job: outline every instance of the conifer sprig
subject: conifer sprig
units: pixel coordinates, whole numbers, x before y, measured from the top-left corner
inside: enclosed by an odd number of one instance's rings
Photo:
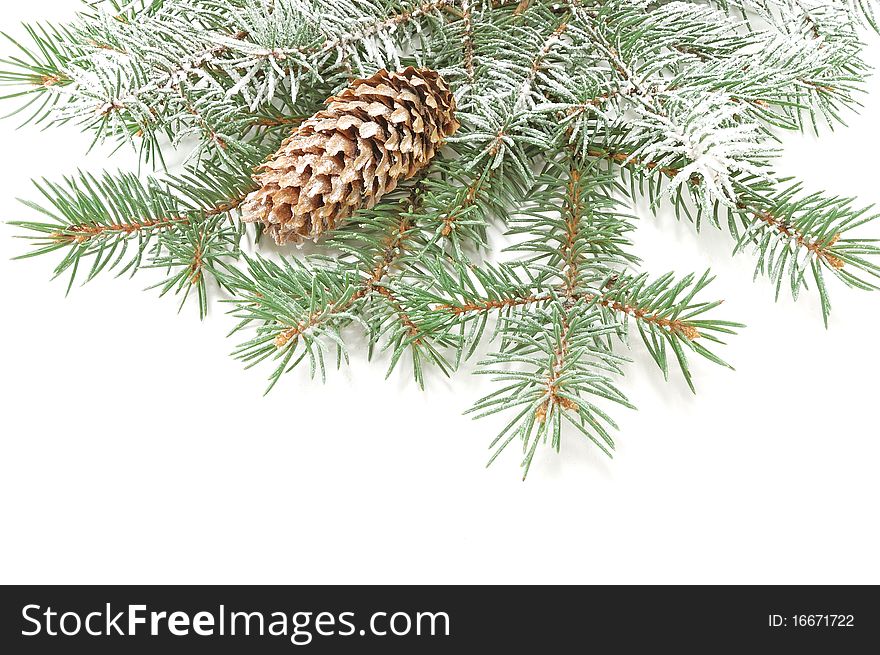
[[[65,25],[33,24],[6,36],[10,53],[0,60],[0,82],[20,119],[47,127],[74,123],[99,140],[133,148],[159,172],[147,177],[126,173],[77,173],[59,182],[37,181],[41,200],[24,202],[42,218],[13,218],[33,246],[24,256],[58,253],[55,274],[88,281],[105,271],[132,274],[144,267],[160,269],[159,294],[195,295],[203,317],[218,291],[237,321],[235,355],[248,366],[270,361],[270,388],[301,363],[321,378],[359,345],[386,361],[389,373],[405,362],[422,386],[429,366],[450,375],[489,341],[489,351],[472,367],[499,386],[472,407],[475,417],[507,412],[511,420],[493,444],[492,459],[519,438],[526,474],[542,442],[560,450],[565,433],[578,434],[611,455],[614,405],[632,406],[618,387],[625,366],[621,348],[637,335],[664,374],[677,367],[693,390],[694,357],[725,365],[716,348],[741,325],[718,317],[719,301],[705,297],[711,275],[644,272],[629,237],[639,221],[622,204],[645,196],[655,209],[666,205],[700,229],[707,223],[730,233],[736,250],[756,257],[756,272],[795,296],[815,287],[827,323],[831,278],[858,289],[874,289],[880,276],[880,246],[867,235],[876,214],[851,199],[810,191],[775,168],[778,130],[821,130],[840,125],[858,102],[866,73],[861,28],[877,26],[874,0],[680,0],[657,3],[633,0],[96,0]],[[293,129],[358,78],[411,66],[437,70],[455,94],[459,129],[425,170],[300,253],[252,252],[237,210],[255,185],[251,175]],[[164,171],[168,151],[190,155],[182,171]],[[494,233],[507,235],[498,258]]]
[[[33,249],[21,257],[61,252],[63,256],[53,272],[55,276],[68,275],[68,292],[80,274],[85,272],[84,283],[105,271],[133,275],[142,267],[165,267],[176,284],[187,278],[186,268],[195,267],[189,279],[199,290],[201,316],[207,311],[205,274],[213,275],[212,261],[216,258],[237,258],[242,231],[231,216],[253,182],[246,176],[229,174],[212,167],[213,177],[207,180],[194,178],[199,172],[193,169],[163,180],[151,176],[143,180],[130,173],[96,175],[81,172],[59,184],[44,180],[34,183],[43,198],[42,204],[25,199],[21,202],[49,220],[11,221],[12,225],[25,231]],[[178,285],[177,292],[187,290],[186,286]],[[173,284],[163,290],[163,294],[172,288]]]

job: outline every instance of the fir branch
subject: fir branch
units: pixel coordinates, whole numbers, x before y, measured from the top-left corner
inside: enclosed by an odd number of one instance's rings
[[[480,207],[482,200],[491,184],[491,179],[493,172],[490,167],[484,167],[466,184],[455,190],[455,200],[451,203],[442,203],[442,214],[439,218],[440,234],[443,238],[460,237],[461,233],[459,226]],[[476,221],[481,229],[486,223],[485,212],[480,212],[484,215]],[[483,235],[480,231],[478,243],[483,241]]]
[[[586,293],[573,293],[565,297],[571,302],[583,301],[589,304],[594,303],[613,312],[632,317],[638,321],[668,331],[673,335],[692,340],[698,339],[702,336],[693,322],[677,319],[671,319],[647,308],[614,300],[614,294],[601,295]],[[520,297],[509,297],[498,299],[484,299],[456,305],[440,304],[435,307],[435,311],[450,312],[455,316],[492,311],[537,304],[555,302],[559,295],[548,292],[540,295],[531,295]]]
[[[710,348],[741,326],[715,317],[718,301],[703,300],[710,276],[642,273],[629,236],[636,222],[620,208],[622,197],[646,195],[654,207],[664,199],[700,227],[703,217],[728,228],[739,250],[755,249],[758,267],[779,290],[786,281],[794,296],[815,282],[826,321],[830,306],[825,280],[829,273],[854,288],[873,289],[880,274],[875,241],[852,235],[874,217],[849,199],[806,193],[772,171],[776,130],[838,123],[856,102],[866,71],[857,25],[874,20],[865,0],[770,2],[761,0],[647,3],[624,0],[566,0],[557,4],[524,0],[235,0],[116,3],[95,1],[67,26],[25,26],[26,42],[11,42],[16,53],[0,62],[0,80],[23,105],[25,117],[47,126],[68,123],[137,148],[145,161],[162,164],[168,148],[191,154],[180,175],[80,174],[61,183],[39,182],[44,202],[28,204],[49,218],[17,222],[35,243],[30,255],[60,252],[56,275],[88,266],[87,280],[106,270],[133,273],[146,266],[166,272],[155,289],[197,298],[201,316],[210,304],[208,291],[219,285],[238,323],[233,332],[247,335],[234,352],[248,367],[271,359],[270,390],[285,373],[308,360],[312,377],[347,359],[351,331],[362,330],[370,357],[381,350],[391,371],[409,353],[415,380],[422,386],[429,363],[448,375],[488,340],[492,348],[476,368],[500,384],[471,410],[479,416],[512,410],[512,420],[494,442],[492,460],[515,438],[521,439],[525,474],[543,441],[559,450],[565,423],[610,455],[613,423],[602,404],[631,405],[614,384],[624,361],[615,353],[637,333],[665,377],[676,364],[692,389],[691,357],[726,365]],[[410,65],[438,70],[456,94],[458,129],[424,176],[407,181],[330,233],[315,252],[279,260],[240,253],[243,230],[235,209],[256,186],[249,176],[298,124],[354,78]],[[489,260],[491,228],[501,224],[511,242],[500,265]],[[377,143],[375,158],[395,156]]]
[[[381,19],[366,23],[357,29],[337,37],[327,39],[321,46],[321,51],[331,51],[343,48],[353,43],[365,40],[382,32],[390,31],[400,26],[443,9],[450,4],[450,0],[430,0],[409,6],[405,3],[401,11],[393,12]]]
[[[160,296],[172,291],[182,296],[180,306],[181,310],[193,289],[197,295],[200,319],[207,315],[209,303],[206,278],[218,279],[216,271],[220,269],[224,260],[236,260],[240,254],[241,226],[231,223],[215,212],[205,212],[206,219],[195,223],[189,222],[175,233],[165,232],[159,236],[149,266],[167,270],[167,278],[151,287],[161,289]]]
[[[859,276],[859,272],[880,278],[880,266],[876,259],[880,254],[880,249],[867,240],[844,237],[846,233],[873,220],[876,216],[868,213],[871,208],[855,209],[849,199],[827,198],[815,193],[798,199],[801,187],[798,183],[783,191],[775,191],[760,180],[758,185],[737,182],[735,206],[728,208],[730,215],[728,223],[731,234],[737,239],[736,252],[741,252],[751,245],[755,247],[759,255],[756,273],[766,273],[776,286],[777,297],[787,271],[793,298],[797,298],[806,281],[805,274],[810,272],[820,295],[823,318],[827,326],[831,306],[822,272],[823,267],[849,286],[869,290],[876,288],[875,284]],[[644,162],[628,153],[591,149],[588,155],[638,170],[658,172],[670,179],[680,177],[682,166],[661,166],[654,162]],[[696,174],[687,178],[691,187],[699,187],[703,180]],[[855,271],[844,270],[848,263]]]
[[[328,245],[344,252],[342,259],[313,258],[302,264],[284,260],[281,266],[260,258],[246,258],[249,270],[245,273],[229,267],[221,278],[224,284],[236,290],[233,314],[241,320],[236,332],[256,322],[257,337],[239,346],[236,355],[250,364],[271,357],[282,362],[270,376],[270,390],[285,371],[290,370],[308,354],[313,376],[319,368],[324,376],[323,354],[332,340],[340,351],[336,362],[341,362],[344,338],[340,332],[354,322],[365,329],[372,345],[387,337],[384,347],[392,349],[389,375],[406,349],[412,356],[414,377],[420,385],[425,384],[421,363],[425,357],[445,371],[449,368],[446,360],[411,315],[406,302],[395,290],[395,279],[406,272],[407,249],[422,237],[422,230],[413,224],[425,188],[411,181],[396,194],[397,200],[360,213],[352,225],[329,238]],[[435,338],[441,346],[449,345],[449,340],[441,335]],[[305,352],[289,365],[301,344]],[[382,306],[390,310],[393,321],[381,310]]]
[[[767,211],[753,213],[758,220],[768,225],[773,230],[787,238],[799,248],[803,248],[814,255],[827,266],[839,270],[845,266],[845,261],[831,253],[831,249],[840,239],[840,233],[833,234],[829,239],[809,238],[787,221],[779,219]]]
[[[24,229],[34,248],[20,257],[29,257],[60,251],[65,253],[54,272],[56,277],[66,272],[69,276],[67,291],[71,288],[81,267],[87,260],[92,263],[84,281],[89,281],[105,270],[115,270],[118,275],[133,274],[143,266],[186,267],[182,253],[200,239],[210,241],[210,254],[202,258],[204,264],[223,257],[237,258],[240,231],[224,221],[227,215],[238,207],[250,187],[250,181],[212,168],[215,176],[210,185],[199,188],[188,175],[163,181],[152,177],[144,181],[129,173],[106,174],[100,178],[83,172],[61,184],[44,180],[35,184],[48,203],[46,207],[30,201],[21,202],[48,217],[50,222],[12,221],[11,225]],[[200,293],[200,312],[203,317],[207,309],[203,276],[196,279]],[[185,193],[175,192],[182,187]]]
[[[523,480],[527,476],[539,444],[547,442],[558,452],[561,447],[563,423],[571,424],[608,456],[615,445],[608,429],[616,429],[616,424],[591,398],[632,407],[611,381],[610,376],[620,373],[619,360],[601,347],[602,339],[614,327],[603,324],[596,314],[577,306],[565,311],[555,304],[543,315],[518,317],[505,322],[504,330],[515,347],[494,353],[480,363],[477,373],[490,376],[504,385],[501,389],[477,401],[469,411],[479,418],[512,409],[516,415],[489,446],[494,449],[489,464],[517,437],[523,442]]]

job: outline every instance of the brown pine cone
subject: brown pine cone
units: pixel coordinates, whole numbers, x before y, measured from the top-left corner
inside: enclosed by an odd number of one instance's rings
[[[270,161],[262,165],[255,179],[262,187],[250,194],[242,205],[242,219],[247,222],[261,222],[279,245],[314,238],[340,224],[360,207],[371,208],[386,193],[394,189],[400,180],[409,178],[428,164],[445,137],[455,132],[459,125],[455,118],[454,96],[436,71],[409,67],[398,73],[380,71],[368,79],[358,79],[338,96],[331,97],[326,108],[305,121],[286,139]]]

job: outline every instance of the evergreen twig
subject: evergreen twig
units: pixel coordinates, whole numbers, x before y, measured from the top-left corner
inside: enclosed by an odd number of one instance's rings
[[[43,218],[13,221],[33,246],[24,256],[59,253],[55,274],[92,279],[104,271],[133,274],[142,268],[160,268],[159,294],[195,295],[203,317],[213,289],[220,288],[242,341],[234,354],[248,366],[272,360],[269,389],[300,363],[322,378],[333,361],[340,367],[356,337],[365,341],[369,355],[385,352],[389,375],[407,355],[416,381],[424,386],[427,364],[449,375],[489,342],[475,369],[499,385],[469,410],[477,417],[509,412],[512,418],[493,443],[492,461],[516,438],[522,442],[524,475],[543,442],[559,451],[566,423],[609,456],[613,449],[611,406],[632,406],[616,384],[625,364],[620,349],[636,332],[665,376],[676,366],[693,390],[692,357],[727,366],[712,349],[741,326],[715,316],[720,301],[704,299],[710,273],[654,276],[642,270],[629,238],[637,220],[621,209],[624,198],[646,197],[654,208],[667,204],[699,228],[707,221],[733,235],[736,251],[754,251],[759,273],[796,296],[815,285],[826,323],[831,305],[826,277],[858,289],[874,289],[880,276],[880,245],[860,233],[876,216],[850,199],[810,192],[773,169],[777,130],[818,130],[843,123],[846,111],[857,106],[866,71],[859,29],[876,25],[873,0],[764,0],[647,3],[616,0],[173,0],[124,3],[97,0],[66,25],[26,24],[0,61],[0,83],[25,120],[46,127],[73,123],[100,139],[134,147],[144,162],[164,170],[166,152],[185,150],[190,155],[181,172],[76,174],[59,182],[37,181],[41,202],[24,201]],[[438,70],[455,93],[461,127],[429,167],[329,234],[316,249],[283,257],[250,252],[238,208],[255,186],[252,173],[293,129],[356,78],[411,65]],[[505,231],[509,244],[498,263],[490,257],[493,228]]]

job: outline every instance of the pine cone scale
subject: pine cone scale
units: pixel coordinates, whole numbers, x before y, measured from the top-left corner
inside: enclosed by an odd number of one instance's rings
[[[370,78],[356,81],[338,96],[331,97],[326,108],[307,120],[284,141],[271,160],[262,166],[255,179],[261,186],[247,197],[242,206],[242,218],[247,222],[260,222],[279,244],[317,237],[341,223],[360,207],[371,208],[385,194],[393,190],[401,180],[410,178],[429,163],[444,139],[457,129],[454,98],[438,73],[410,67],[398,73],[380,71]]]

